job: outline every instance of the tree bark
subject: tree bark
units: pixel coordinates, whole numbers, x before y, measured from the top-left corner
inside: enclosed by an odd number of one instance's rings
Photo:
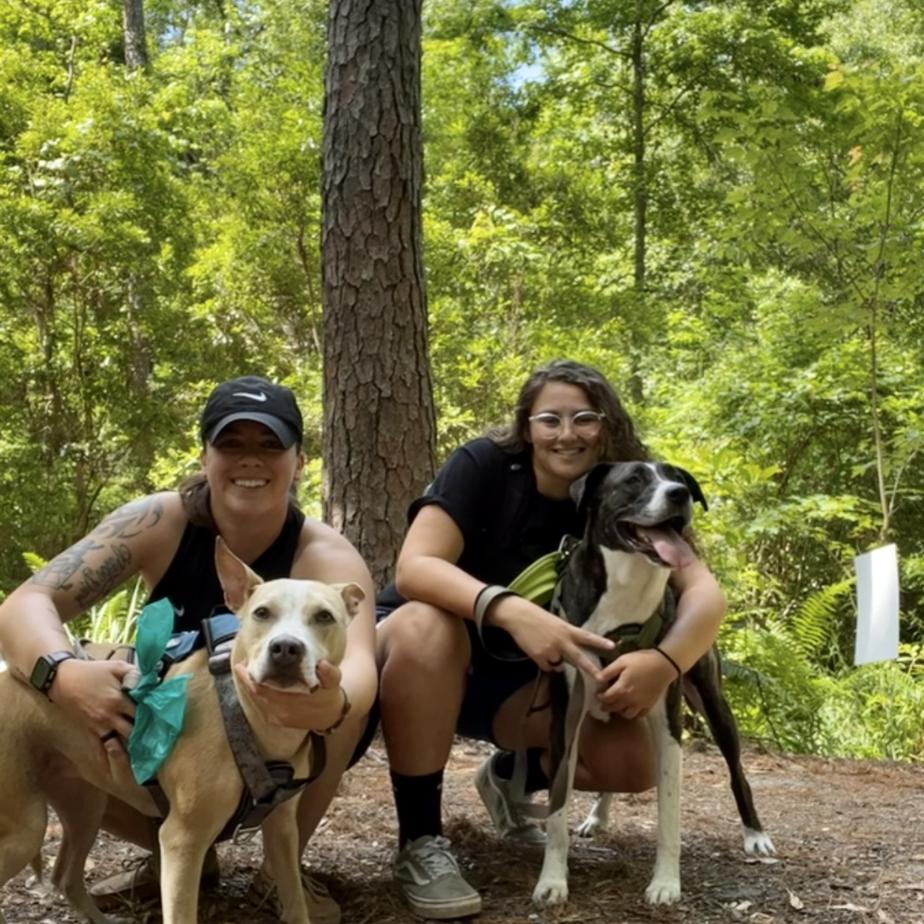
[[[630,392],[635,403],[640,404],[643,399],[643,383],[639,362],[645,340],[643,333],[644,327],[648,322],[647,313],[647,248],[648,170],[646,161],[645,88],[645,68],[644,33],[639,10],[633,28],[631,50],[632,92],[633,184],[634,238],[634,316],[631,326]]]
[[[433,475],[435,424],[429,359],[421,232],[422,148],[420,102],[420,0],[330,0],[323,147],[322,240],[324,326],[324,516],[359,548],[379,585],[388,578],[406,525],[406,508]]]
[[[143,4],[143,0],[123,0],[123,28],[125,64],[129,70],[146,69],[148,62]]]

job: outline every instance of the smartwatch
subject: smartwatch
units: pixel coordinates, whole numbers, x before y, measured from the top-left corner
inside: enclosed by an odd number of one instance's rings
[[[65,661],[76,657],[72,651],[63,650],[40,656],[36,661],[30,677],[30,684],[47,697],[55,678],[59,665]]]

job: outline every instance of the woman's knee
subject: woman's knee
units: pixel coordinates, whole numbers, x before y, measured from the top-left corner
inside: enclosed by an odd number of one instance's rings
[[[455,669],[464,670],[468,665],[471,655],[470,644],[463,620],[433,605],[412,601],[398,608],[379,624],[377,631],[377,644],[380,669],[404,668],[431,673]]]

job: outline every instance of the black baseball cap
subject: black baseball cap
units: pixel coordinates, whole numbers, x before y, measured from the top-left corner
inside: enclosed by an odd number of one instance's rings
[[[239,420],[255,421],[266,426],[277,436],[284,448],[302,443],[303,425],[302,416],[293,393],[289,388],[271,382],[259,376],[243,376],[222,383],[213,390],[207,401],[201,417],[200,434],[203,442],[212,442],[227,425]]]

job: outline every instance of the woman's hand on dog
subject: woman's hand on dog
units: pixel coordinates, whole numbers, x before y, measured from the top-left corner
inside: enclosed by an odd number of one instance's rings
[[[674,668],[663,656],[653,649],[625,653],[602,670],[598,700],[603,711],[621,716],[626,719],[633,719],[645,716],[657,702],[670,683],[677,678]]]
[[[500,627],[509,633],[520,648],[544,671],[562,671],[566,661],[599,681],[601,675],[599,664],[582,649],[589,648],[604,651],[611,650],[614,646],[613,642],[598,635],[573,625],[525,599],[515,595],[501,597],[490,609],[490,624]]]
[[[238,663],[234,668],[237,680],[245,686],[261,709],[268,723],[279,726],[314,731],[320,731],[331,728],[340,718],[344,704],[344,694],[340,691],[341,673],[339,668],[323,659],[317,666],[317,675],[321,685],[312,693],[304,687],[285,689],[258,683],[253,680],[245,663]]]
[[[122,685],[125,676],[135,669],[132,664],[119,660],[85,660],[75,658],[62,662],[59,666],[49,693],[51,701],[79,720],[101,738],[114,732],[126,740],[131,733],[135,708],[134,701],[123,692]]]

